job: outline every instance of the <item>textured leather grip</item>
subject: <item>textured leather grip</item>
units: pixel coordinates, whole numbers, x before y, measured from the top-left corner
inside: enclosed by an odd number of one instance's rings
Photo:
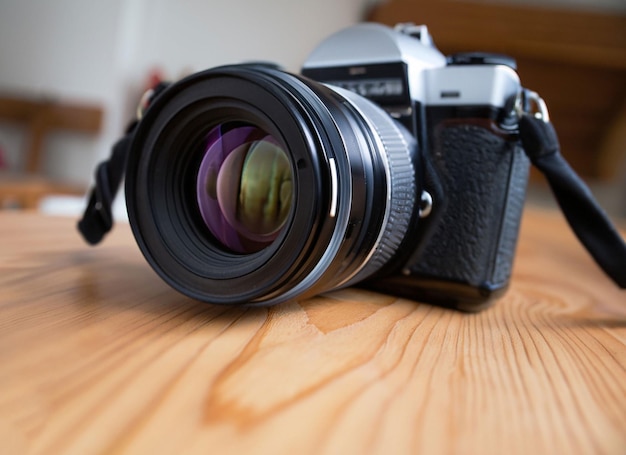
[[[499,134],[494,130],[479,124],[451,122],[441,124],[432,131],[430,157],[439,174],[447,200],[447,206],[435,233],[418,261],[409,267],[413,277],[433,278],[440,283],[445,281],[493,291],[507,286],[511,272],[528,178],[529,162],[518,142],[509,135]]]

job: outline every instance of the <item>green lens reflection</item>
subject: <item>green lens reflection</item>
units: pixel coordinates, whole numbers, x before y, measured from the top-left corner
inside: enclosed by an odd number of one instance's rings
[[[286,221],[291,207],[293,191],[293,177],[289,159],[283,149],[274,143],[266,140],[261,140],[240,145],[228,155],[217,178],[217,195],[222,212],[227,220],[239,233],[252,240],[261,241],[278,232]]]

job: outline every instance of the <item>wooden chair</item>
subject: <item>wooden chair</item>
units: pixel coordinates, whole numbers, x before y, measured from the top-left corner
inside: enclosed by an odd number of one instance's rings
[[[428,26],[438,47],[445,53],[451,53],[475,50],[509,54],[517,59],[521,79],[525,86],[540,93],[547,102],[554,125],[559,134],[563,153],[575,169],[584,177],[601,182],[624,177],[619,174],[626,156],[626,15],[550,8],[545,6],[518,5],[466,0],[390,0],[379,5],[370,12],[368,19],[391,25],[400,22],[412,22]]]
[[[45,176],[42,169],[42,160],[47,135],[56,130],[74,131],[90,134],[97,134],[101,128],[103,113],[101,107],[66,103],[50,99],[39,99],[0,95],[0,121],[22,125],[26,131],[25,164],[23,172],[7,171],[0,172],[0,208],[16,208],[35,209],[43,197],[54,194],[69,194],[76,195],[85,193],[85,188],[52,180]]]

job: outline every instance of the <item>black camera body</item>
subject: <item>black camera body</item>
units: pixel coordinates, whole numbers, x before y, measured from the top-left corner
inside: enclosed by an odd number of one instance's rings
[[[394,30],[372,24],[366,24],[341,31],[323,42],[312,54],[304,65],[303,74],[315,80],[339,86],[357,93],[375,102],[406,127],[417,138],[420,151],[414,158],[424,160],[420,167],[434,171],[434,176],[425,183],[426,190],[434,197],[433,213],[408,235],[397,258],[379,275],[382,279],[368,280],[363,284],[392,293],[470,309],[479,308],[506,289],[511,272],[528,178],[529,162],[519,142],[517,105],[522,91],[514,60],[506,56],[475,52],[445,57],[436,50],[425,26],[399,24]]]
[[[510,278],[530,164],[519,143],[518,120],[522,89],[511,58],[479,53],[445,57],[434,48],[425,27],[402,25],[393,29],[377,24],[358,24],[329,37],[312,53],[298,76],[267,65],[254,64],[220,67],[192,75],[170,86],[154,97],[131,136],[126,171],[126,198],[131,227],[145,258],[164,280],[186,295],[212,303],[267,305],[306,297],[346,286],[361,285],[393,294],[467,310],[479,310],[506,289]]]

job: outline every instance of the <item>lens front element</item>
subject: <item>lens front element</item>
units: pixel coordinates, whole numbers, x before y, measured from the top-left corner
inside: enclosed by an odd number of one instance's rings
[[[285,225],[291,210],[293,195],[293,173],[290,161],[285,151],[274,137],[258,127],[239,123],[219,124],[209,132],[203,145],[205,149],[197,178],[197,201],[201,216],[213,236],[226,248],[236,253],[248,254],[262,250],[276,239]]]

